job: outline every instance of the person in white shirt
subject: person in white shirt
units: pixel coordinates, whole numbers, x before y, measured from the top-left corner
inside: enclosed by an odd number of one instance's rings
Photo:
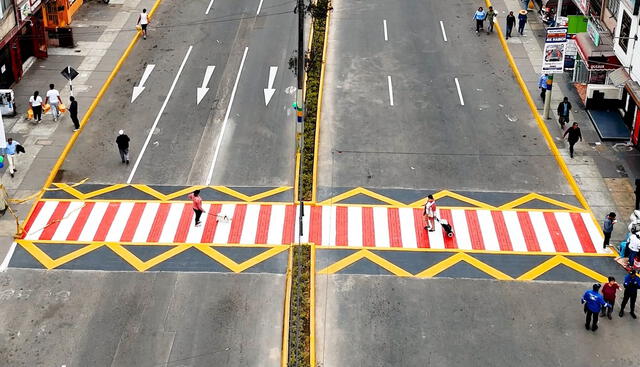
[[[50,105],[54,121],[57,121],[59,116],[59,111],[58,106],[60,102],[60,94],[58,90],[54,89],[54,84],[49,84],[50,90],[47,92],[46,97],[45,104],[49,104]]]
[[[30,107],[33,113],[33,115],[34,121],[39,122],[41,121],[41,117],[43,105],[43,101],[41,97],[39,95],[39,91],[35,91],[33,95],[29,99]]]
[[[147,27],[149,23],[149,20],[148,15],[146,12],[146,8],[144,8],[142,12],[139,16],[137,23],[141,26],[143,37],[143,39],[146,39],[147,35]]]

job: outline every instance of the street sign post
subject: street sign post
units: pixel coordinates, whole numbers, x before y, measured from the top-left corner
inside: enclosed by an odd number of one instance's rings
[[[70,93],[72,97],[73,95],[73,89],[72,80],[80,74],[75,70],[75,69],[70,66],[68,66],[61,71],[61,75],[69,81]]]

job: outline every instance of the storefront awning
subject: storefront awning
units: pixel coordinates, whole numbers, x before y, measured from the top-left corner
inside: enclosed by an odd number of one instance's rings
[[[575,40],[581,59],[584,60],[588,68],[592,70],[596,69],[607,70],[618,69],[621,65],[613,50],[612,37],[601,37],[601,43],[596,47],[587,32],[576,34]]]

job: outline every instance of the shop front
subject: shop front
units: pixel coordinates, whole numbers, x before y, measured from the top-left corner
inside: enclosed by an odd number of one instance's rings
[[[71,26],[72,20],[74,15],[83,3],[83,0],[49,0],[45,7],[45,25],[49,38],[49,44],[53,46],[66,47],[74,47],[73,33]]]

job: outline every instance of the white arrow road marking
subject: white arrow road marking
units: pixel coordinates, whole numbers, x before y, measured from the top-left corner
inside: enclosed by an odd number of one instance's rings
[[[153,70],[155,66],[155,64],[148,64],[146,67],[138,86],[134,86],[131,101],[132,104],[138,96],[142,93],[145,88],[144,85]]]
[[[199,104],[210,89],[207,86],[215,69],[215,66],[207,66],[207,69],[206,69],[204,78],[201,87],[197,88],[197,104]]]
[[[210,0],[210,2],[206,10],[205,15],[208,15],[212,6],[214,2],[214,0]]]
[[[155,131],[157,125],[166,107],[175,87],[180,76],[183,70],[187,60],[192,50],[193,46],[189,46],[189,47],[170,88],[151,128],[148,135],[138,156],[131,172],[126,183],[130,184],[133,178],[138,166],[149,143],[151,138]]]
[[[270,69],[269,73],[268,88],[264,90],[265,105],[268,105],[275,92],[275,89],[273,89],[273,86],[275,78],[278,68],[277,66],[271,66]]]
[[[218,139],[211,166],[207,177],[206,184],[209,185],[212,179],[213,173],[216,163],[222,141],[227,124],[233,102],[243,68],[244,63],[248,52],[248,47],[245,47],[244,53],[241,62],[232,91],[223,122],[223,123]]]
[[[263,0],[260,0],[259,5],[257,9],[256,15],[260,15],[259,14],[261,10],[262,4],[263,6]]]

